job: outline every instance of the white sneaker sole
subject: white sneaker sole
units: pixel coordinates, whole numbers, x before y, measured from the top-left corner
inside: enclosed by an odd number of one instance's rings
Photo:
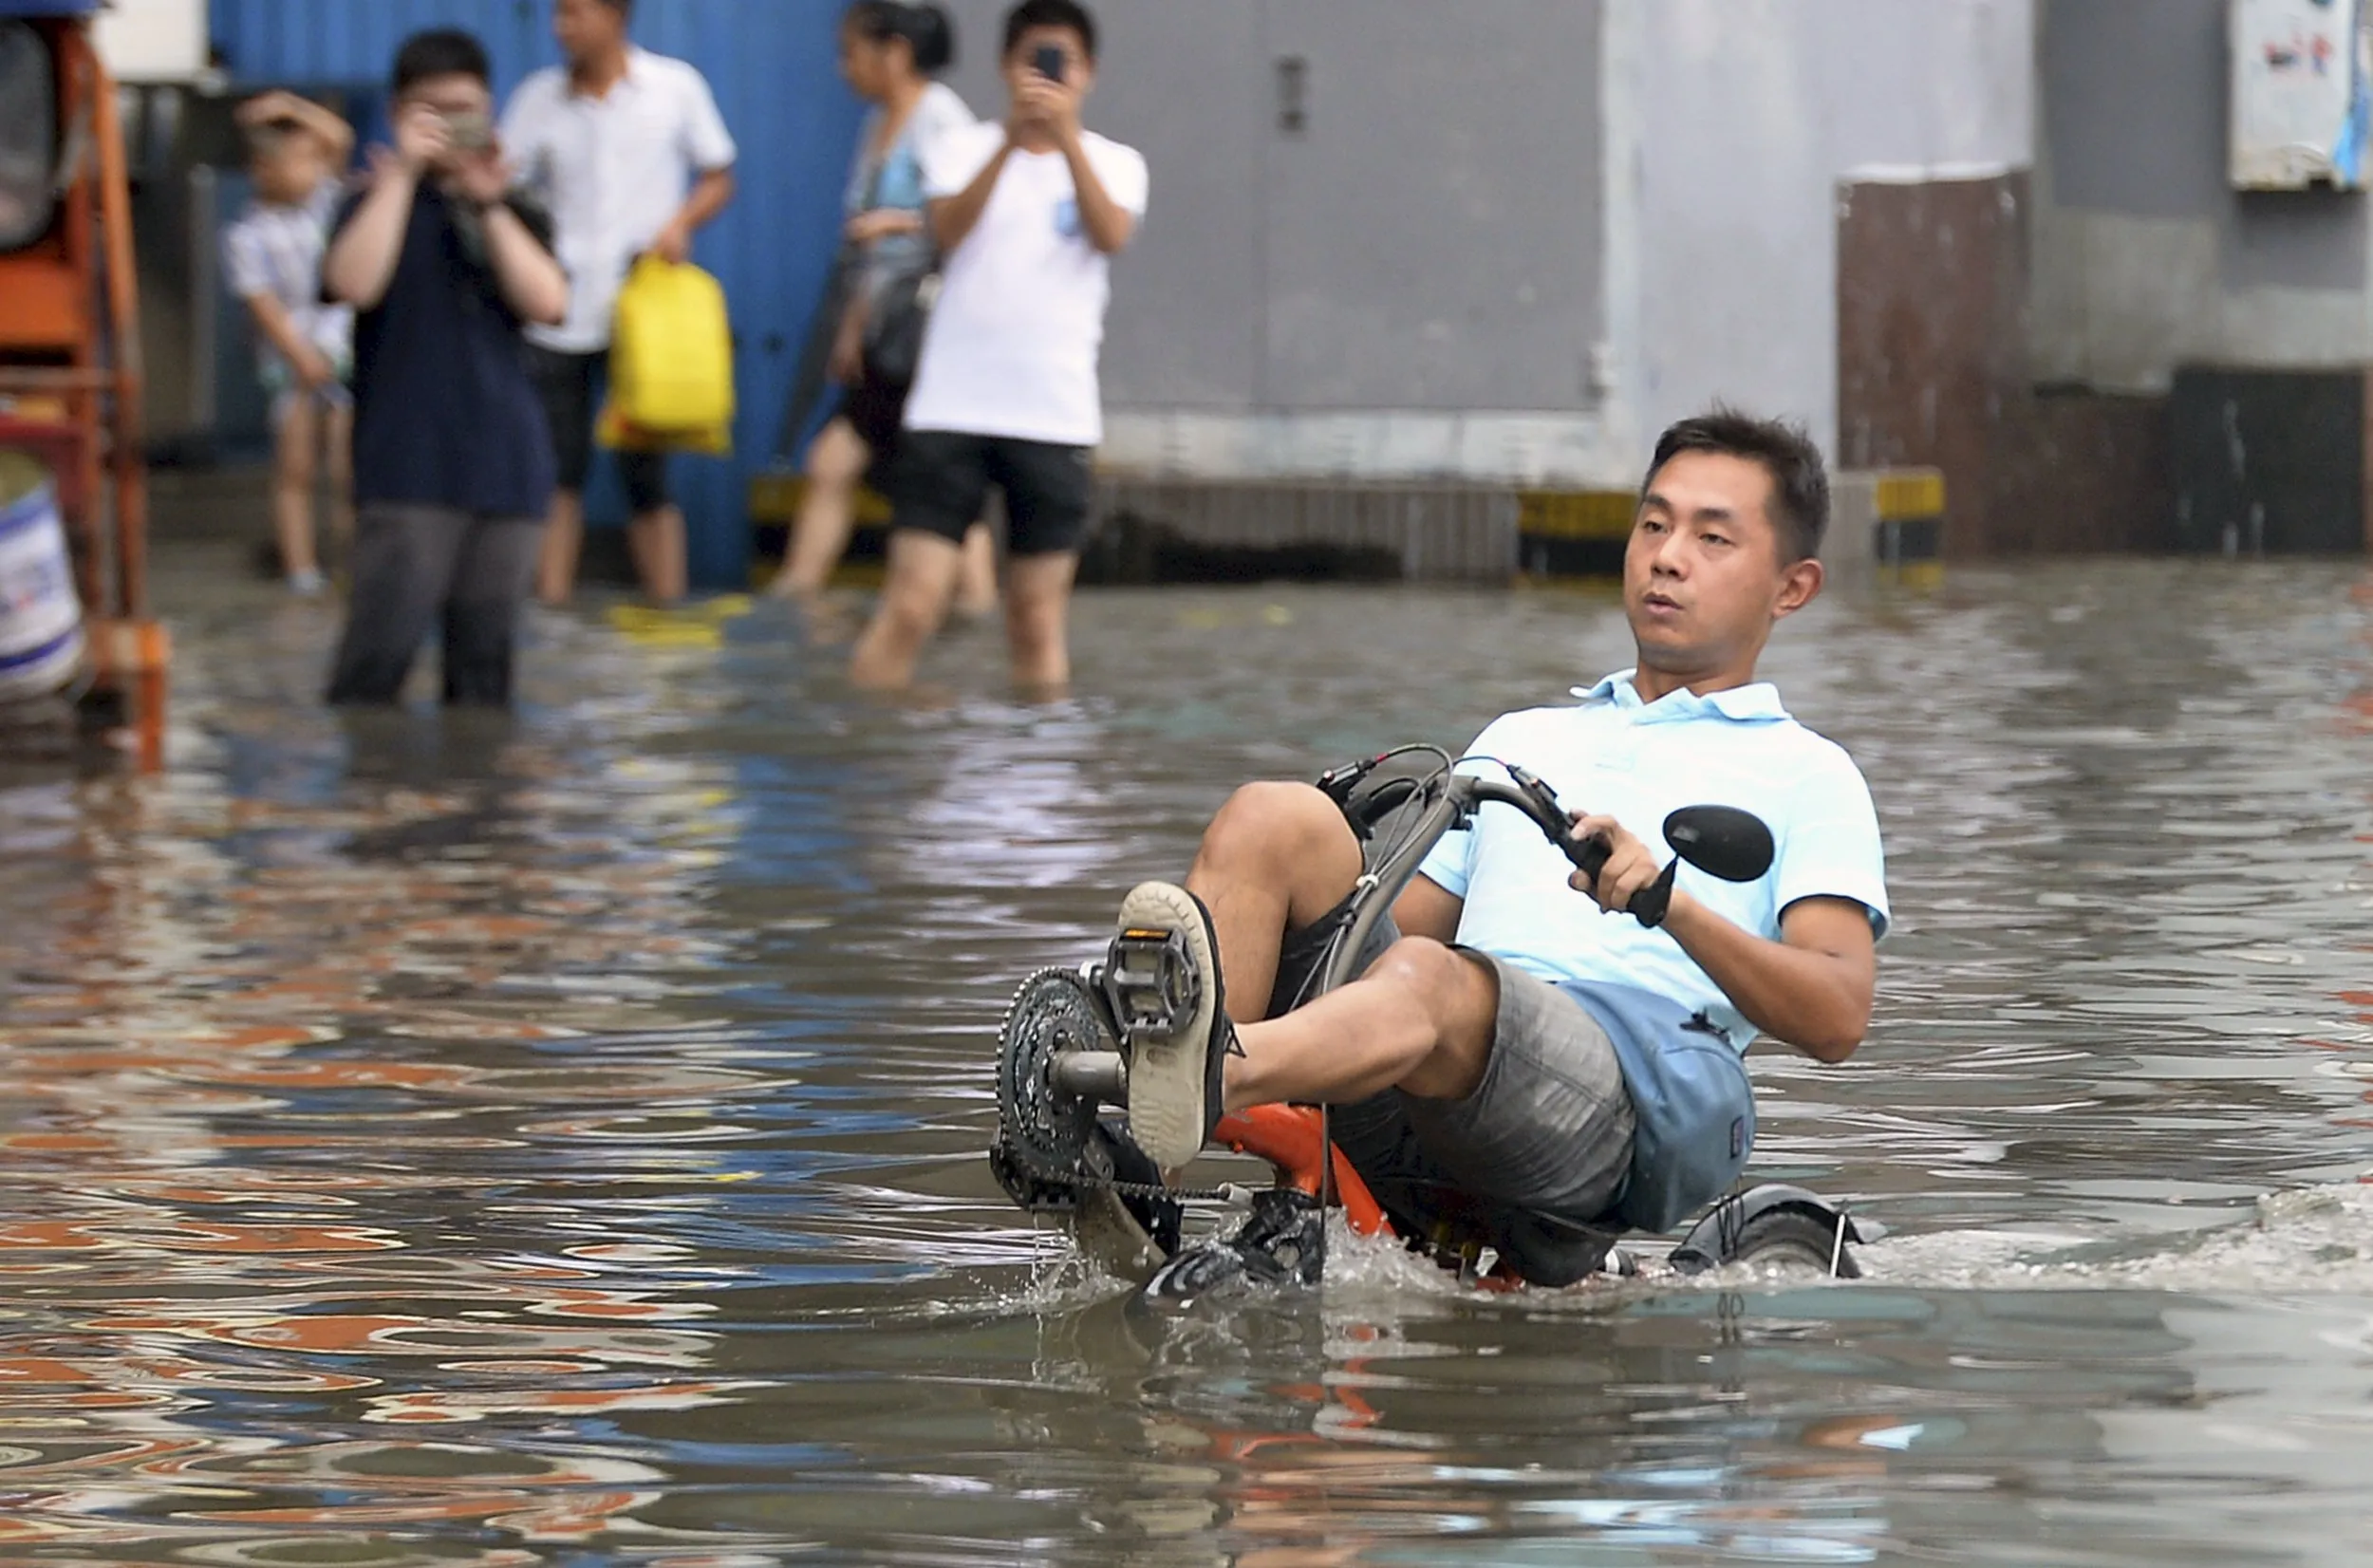
[[[1129,1127],[1137,1146],[1167,1174],[1182,1169],[1202,1151],[1207,1122],[1205,1093],[1208,1068],[1207,1048],[1219,999],[1219,985],[1205,982],[1193,1017],[1185,1028],[1166,1037],[1147,1036],[1137,1041],[1129,1063]],[[1211,933],[1193,896],[1174,885],[1151,881],[1133,889],[1123,903],[1118,922],[1120,932],[1150,930],[1180,935],[1198,972],[1209,981],[1218,972]]]

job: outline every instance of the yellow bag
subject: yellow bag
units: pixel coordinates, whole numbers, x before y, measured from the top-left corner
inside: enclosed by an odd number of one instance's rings
[[[621,439],[605,444],[710,449],[730,431],[735,412],[733,355],[725,293],[716,278],[701,269],[646,256],[636,263],[619,294],[613,328],[608,399],[602,421],[605,436],[615,429]]]

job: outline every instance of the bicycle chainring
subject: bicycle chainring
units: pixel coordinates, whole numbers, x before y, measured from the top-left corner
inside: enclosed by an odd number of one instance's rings
[[[999,1135],[990,1159],[1000,1184],[1018,1205],[1031,1210],[1069,1209],[1083,1179],[1094,1180],[1084,1162],[1098,1110],[1094,1101],[1067,1092],[1055,1082],[1053,1070],[1058,1056],[1076,1052],[1118,1052],[1119,1046],[1101,999],[1076,971],[1050,968],[1027,978],[1018,990],[1000,1027],[998,1062]]]

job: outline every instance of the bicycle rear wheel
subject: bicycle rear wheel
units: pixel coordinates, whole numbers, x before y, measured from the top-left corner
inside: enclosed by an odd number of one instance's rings
[[[1859,1279],[1859,1269],[1849,1249],[1841,1245],[1838,1228],[1842,1222],[1794,1209],[1772,1209],[1756,1216],[1742,1227],[1724,1263],[1751,1263],[1760,1268],[1801,1270],[1841,1279]]]

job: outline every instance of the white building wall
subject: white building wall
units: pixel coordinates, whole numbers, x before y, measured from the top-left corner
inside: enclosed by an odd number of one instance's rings
[[[122,82],[185,82],[196,78],[206,69],[208,50],[207,0],[114,0],[110,8],[100,14],[95,31],[98,45],[111,73]]]

